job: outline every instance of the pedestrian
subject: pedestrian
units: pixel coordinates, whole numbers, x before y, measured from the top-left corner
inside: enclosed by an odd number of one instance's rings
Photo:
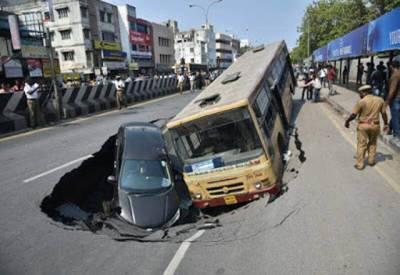
[[[374,95],[379,96],[380,96],[383,94],[383,90],[386,85],[385,86],[386,79],[385,66],[382,65],[384,64],[381,64],[377,66],[377,70],[374,71],[371,76],[370,80]]]
[[[329,93],[327,93],[331,96],[335,94],[333,87],[333,84],[336,76],[336,72],[334,68],[330,65],[328,69],[327,77],[328,83],[328,87]]]
[[[16,80],[14,84],[15,85],[11,87],[11,91],[14,92],[22,91],[23,89],[23,88],[20,81],[18,80]]]
[[[324,88],[325,88],[325,84],[327,73],[326,69],[325,68],[321,68],[319,71],[319,75],[320,81]]]
[[[391,120],[390,125],[393,132],[393,136],[397,139],[400,139],[400,82],[400,60],[395,60],[390,63],[391,76],[389,82],[389,92],[386,100],[386,104],[390,107],[391,116]]]
[[[357,75],[356,84],[361,86],[362,84],[362,79],[364,72],[364,67],[363,63],[360,63],[358,66],[357,71]]]
[[[29,123],[31,128],[36,128],[39,124],[39,117],[40,111],[38,99],[39,98],[38,94],[39,90],[39,84],[35,82],[31,79],[27,78],[25,82],[24,88],[24,92],[27,99],[27,104],[30,117],[30,123]]]
[[[306,99],[308,99],[309,92],[307,91],[312,88],[306,85],[311,81],[311,79],[308,74],[304,74],[304,85],[303,87],[301,100],[304,101],[304,97],[306,93]]]
[[[205,72],[204,77],[205,86],[207,87],[210,83],[210,73],[209,72]]]
[[[368,152],[368,163],[370,166],[374,166],[376,162],[377,139],[380,133],[380,124],[379,115],[381,114],[384,124],[384,132],[388,131],[386,108],[385,103],[382,98],[378,97],[372,95],[372,87],[369,85],[364,85],[358,89],[361,100],[359,100],[353,109],[352,113],[346,121],[344,126],[349,129],[350,122],[358,117],[357,138],[358,143],[357,146],[357,152],[355,168],[359,170],[363,170],[365,166],[364,162],[366,153]]]
[[[202,90],[204,82],[203,83],[203,78],[201,70],[200,72],[197,72],[196,77],[196,83],[197,89]]]
[[[115,89],[116,87],[117,102],[117,106],[119,110],[121,110],[123,105],[126,109],[127,105],[125,98],[125,82],[122,80],[120,76],[116,76],[114,81]]]
[[[312,87],[312,92],[310,96],[309,100],[311,100],[314,93],[314,101],[315,103],[320,101],[320,91],[322,87],[322,85],[319,77],[314,73],[311,77],[313,79],[305,86],[309,86]]]
[[[369,85],[371,84],[371,78],[372,74],[374,71],[375,70],[374,65],[373,63],[368,62],[367,65],[367,70],[365,71],[366,75],[366,84]]]
[[[179,73],[178,80],[178,88],[181,95],[183,95],[184,84],[185,80],[185,76],[181,73],[180,75]]]
[[[196,77],[194,73],[191,73],[189,78],[190,82],[190,89],[191,93],[194,93],[195,92],[195,88],[196,82],[195,84]]]
[[[4,83],[3,82],[0,86],[0,93],[7,93],[11,92],[10,87],[9,89],[8,84]]]
[[[345,84],[348,82],[348,77],[349,73],[348,68],[345,64],[343,71],[342,72],[342,83]]]

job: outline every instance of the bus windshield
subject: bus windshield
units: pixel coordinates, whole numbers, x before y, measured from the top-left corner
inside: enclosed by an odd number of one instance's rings
[[[190,122],[179,127],[172,131],[174,136],[176,149],[183,158],[186,164],[191,164],[218,157],[222,159],[224,165],[234,164],[243,161],[257,157],[262,153],[262,148],[260,140],[248,110],[244,108],[234,110],[222,113]]]

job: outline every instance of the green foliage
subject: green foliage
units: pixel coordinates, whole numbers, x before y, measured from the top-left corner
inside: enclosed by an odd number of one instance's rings
[[[298,29],[299,35],[296,48],[294,48],[291,54],[293,60],[298,62],[307,57],[316,49],[366,23],[395,8],[400,6],[400,0],[317,0],[308,6],[302,20],[301,24]]]

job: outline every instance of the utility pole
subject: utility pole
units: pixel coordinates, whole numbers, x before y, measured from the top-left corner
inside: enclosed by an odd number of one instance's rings
[[[307,39],[308,40],[307,43],[307,57],[311,56],[310,55],[310,24],[309,15],[307,18],[307,24],[308,32],[307,30],[308,34]]]
[[[42,23],[44,27],[46,35],[46,46],[49,59],[50,63],[51,75],[52,85],[54,90],[55,98],[56,119],[59,120],[63,117],[62,106],[62,96],[58,87],[56,80],[56,76],[54,62],[54,55],[51,41],[49,28],[48,26],[44,26],[43,21],[43,17],[42,19]],[[54,22],[53,6],[53,2],[52,0],[48,0],[48,5],[50,18],[49,20],[50,22]]]

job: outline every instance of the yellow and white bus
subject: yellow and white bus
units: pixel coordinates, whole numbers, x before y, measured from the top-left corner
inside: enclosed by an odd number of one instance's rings
[[[295,86],[294,76],[287,48],[284,41],[261,46],[245,53],[197,97],[191,102],[167,124],[167,134],[171,150],[178,158],[181,164],[184,180],[187,185],[195,207],[202,208],[233,204],[259,198],[261,194],[268,192],[275,195],[280,191],[283,168],[283,156],[289,140],[289,123],[292,106],[292,96]]]

